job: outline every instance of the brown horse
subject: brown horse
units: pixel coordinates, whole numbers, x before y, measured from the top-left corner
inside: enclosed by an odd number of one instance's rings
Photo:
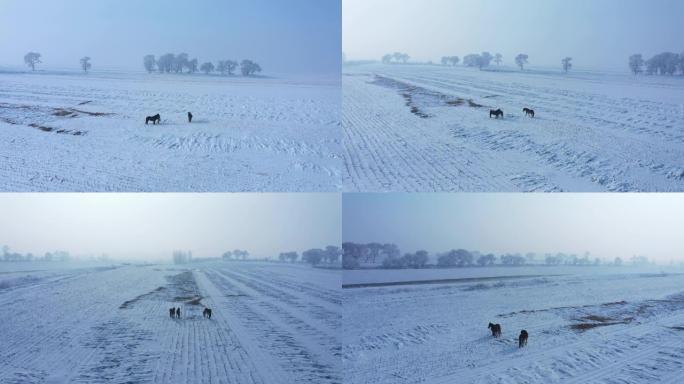
[[[501,332],[502,332],[500,324],[497,324],[489,323],[488,328],[491,330],[492,334],[493,337],[497,338],[501,336]]]
[[[524,112],[526,117],[527,116],[534,118],[535,116],[535,111],[531,109],[527,108],[523,108],[523,112]]]
[[[212,310],[209,308],[205,308],[203,312],[203,316],[206,318],[212,319],[211,318],[212,314]]]

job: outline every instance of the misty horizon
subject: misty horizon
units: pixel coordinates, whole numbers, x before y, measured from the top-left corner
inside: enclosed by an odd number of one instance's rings
[[[433,255],[455,249],[463,249],[498,255],[535,253],[538,258],[548,253],[555,255],[560,252],[582,256],[587,252],[594,258],[610,261],[617,257],[627,262],[632,256],[644,256],[661,264],[684,261],[684,245],[678,240],[684,214],[684,202],[676,195],[623,195],[577,194],[531,195],[499,194],[451,195],[447,194],[385,195],[359,194],[343,196],[343,242],[368,243],[396,243],[403,253],[425,250]]]
[[[111,259],[145,261],[171,260],[173,250],[191,251],[195,258],[220,257],[224,252],[239,249],[247,250],[252,258],[274,258],[281,252],[298,251],[340,244],[340,210],[339,197],[331,194],[213,194],[195,195],[173,194],[6,194],[0,201],[0,210],[3,214],[3,220],[0,224],[0,246],[9,246],[11,251],[24,254],[31,253],[40,257],[46,252],[65,251],[74,256],[82,256],[107,254]]]
[[[667,51],[679,53],[683,48],[672,31],[677,30],[678,16],[684,12],[684,3],[673,0],[658,0],[659,6],[654,6],[653,2],[641,0],[622,1],[612,0],[600,2],[584,0],[574,2],[527,0],[515,3],[499,0],[435,0],[423,1],[411,0],[403,2],[401,7],[392,6],[392,0],[346,0],[343,4],[343,50],[347,60],[370,60],[379,61],[382,55],[399,51],[411,55],[411,61],[439,63],[442,56],[477,54],[488,50],[491,54],[502,53],[505,66],[514,66],[514,57],[519,53],[529,54],[529,67],[560,67],[562,57],[572,57],[575,68],[620,70],[626,72],[628,57],[633,54],[643,54],[645,58]]]
[[[130,0],[89,2],[82,0],[70,0],[58,3],[47,3],[34,0],[25,1],[7,0],[0,7],[0,65],[12,68],[23,67],[23,56],[30,51],[41,53],[43,62],[38,69],[78,69],[79,59],[85,56],[91,57],[94,71],[104,69],[143,70],[143,57],[148,54],[156,55],[186,53],[202,62],[250,59],[260,64],[266,73],[278,74],[339,75],[341,53],[341,7],[339,2],[320,2],[313,0],[296,0],[285,3],[262,0],[225,2],[210,0],[191,3],[153,1],[135,2]],[[30,32],[25,32],[27,25],[31,26]]]

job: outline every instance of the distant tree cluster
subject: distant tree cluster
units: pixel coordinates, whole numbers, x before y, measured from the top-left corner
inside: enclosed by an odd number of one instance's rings
[[[342,252],[339,246],[328,246],[324,249],[316,248],[307,250],[302,253],[302,261],[310,264],[314,266],[324,263],[331,265],[337,264],[339,262]]]
[[[6,245],[1,247],[0,262],[15,262],[50,261],[58,261],[63,262],[72,260],[72,257],[68,251],[61,251],[47,252],[42,255],[35,255],[32,253],[21,254],[21,253],[11,251],[10,247]]]
[[[632,73],[636,75],[643,73],[650,75],[669,75],[671,76],[680,73],[684,76],[684,52],[680,54],[669,52],[665,52],[655,55],[650,59],[644,60],[642,54],[635,54],[630,56],[628,60],[628,65]]]
[[[583,266],[613,265],[618,266],[622,265],[622,259],[618,257],[613,261],[604,262],[597,258],[592,258],[588,251],[582,256],[561,253],[553,254],[545,254],[543,258],[532,252],[523,255],[518,253],[514,254],[509,253],[498,256],[491,253],[486,254],[475,251],[470,251],[463,249],[455,249],[434,255],[435,263],[430,263],[430,254],[424,250],[420,250],[414,253],[402,253],[396,244],[369,243],[365,244],[346,242],[342,246],[342,265],[344,269],[357,269],[363,267],[394,269],[413,268],[452,268],[500,266],[543,265],[555,266],[560,265]],[[629,264],[636,266],[649,264],[649,259],[643,256],[633,256]]]
[[[406,64],[410,58],[409,54],[399,52],[395,52],[393,53],[384,55],[381,59],[382,63],[388,64],[395,63],[399,63]]]
[[[143,63],[145,70],[149,73],[157,71],[160,73],[195,73],[200,71],[206,74],[217,72],[221,75],[233,75],[235,70],[240,66],[240,71],[243,76],[251,76],[262,71],[261,67],[256,63],[250,60],[244,59],[239,65],[236,61],[230,60],[220,60],[215,64],[211,62],[205,62],[200,65],[197,58],[190,59],[188,53],[182,53],[175,55],[171,53],[167,53],[156,58],[155,55],[150,54],[143,57]]]
[[[282,262],[287,262],[294,263],[298,261],[299,256],[297,252],[284,252],[279,254],[279,260]]]
[[[250,254],[249,252],[245,250],[236,249],[232,251],[227,251],[223,253],[222,258],[224,260],[247,260]]]
[[[460,60],[459,56],[445,56],[441,58],[441,61],[442,65],[446,65],[455,66],[460,62]]]
[[[184,264],[192,262],[193,260],[191,251],[187,251],[175,250],[177,251],[173,251],[172,255],[173,263],[176,264]]]

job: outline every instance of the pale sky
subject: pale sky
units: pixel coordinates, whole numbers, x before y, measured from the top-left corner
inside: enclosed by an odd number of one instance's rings
[[[634,255],[645,255],[662,262],[673,260],[684,261],[684,242],[681,237],[684,226],[684,194],[464,194],[348,194],[343,197],[343,241],[397,243],[404,253],[424,249],[434,253],[460,248],[498,254],[535,252],[540,254],[560,252],[582,254],[587,251],[598,257],[609,259],[619,256],[628,258]]]
[[[627,69],[627,59],[630,54],[641,53],[648,56],[665,51],[681,52],[684,48],[681,38],[682,33],[681,24],[684,13],[684,1],[678,0],[420,0],[343,0],[343,48],[348,60],[363,59],[378,60],[383,54],[396,51],[405,52],[418,61],[439,61],[442,56],[457,55],[461,58],[467,54],[488,51],[492,53],[500,52],[504,57],[504,64],[513,65],[513,57],[519,53],[529,54],[531,65],[559,66],[562,57],[573,56],[575,65],[591,68]]]
[[[195,257],[220,256],[225,250],[244,249],[258,257],[268,256],[273,257],[284,251],[300,251],[312,248],[340,244],[341,228],[340,195],[295,193],[263,194],[256,193],[236,194],[40,194],[0,194],[0,245],[8,245],[13,251],[43,255],[46,251],[65,250],[75,255],[108,253],[111,257],[145,259],[171,258],[171,252],[176,249],[192,251]]]
[[[0,0],[0,66],[23,66],[23,55],[31,50],[43,54],[41,68],[78,68],[78,60],[84,56],[91,56],[94,71],[104,68],[119,68],[143,70],[142,59],[145,54],[187,53],[201,63],[205,61],[253,59],[261,65],[265,74],[294,74],[339,75],[341,55],[341,0],[120,0]]]

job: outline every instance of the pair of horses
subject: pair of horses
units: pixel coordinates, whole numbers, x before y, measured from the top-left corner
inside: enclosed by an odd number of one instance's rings
[[[490,118],[495,117],[496,119],[500,118],[504,119],[504,113],[501,109],[498,109],[494,110],[490,110],[489,116]],[[535,116],[535,111],[531,109],[527,108],[523,108],[523,112],[525,116],[534,118]]]
[[[180,318],[181,314],[181,310],[182,309],[173,307],[169,309],[169,314],[171,318]]]
[[[209,308],[205,307],[205,309],[203,311],[203,317],[206,318],[211,319],[212,314],[212,310]]]
[[[500,324],[497,324],[489,323],[488,327],[491,331],[493,337],[497,338],[501,337],[502,330]],[[519,348],[521,348],[527,345],[528,336],[529,336],[527,331],[522,329],[518,338],[519,344]]]
[[[160,125],[161,121],[161,117],[159,113],[153,116],[147,116],[145,122],[146,126],[149,122],[152,122],[154,126],[155,125],[159,123]],[[188,122],[191,123],[192,121],[193,116],[191,112],[187,113],[188,118]]]

